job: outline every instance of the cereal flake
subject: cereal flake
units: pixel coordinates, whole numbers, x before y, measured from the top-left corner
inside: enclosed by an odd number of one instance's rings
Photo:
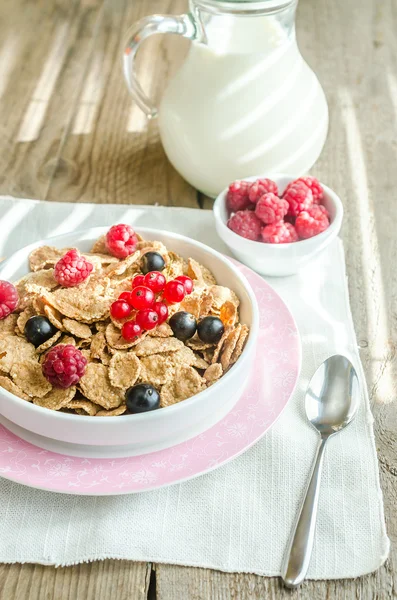
[[[4,334],[0,334],[0,371],[7,373],[9,373],[14,365],[26,361],[33,360],[35,356],[35,347],[24,338],[13,335],[9,333]]]
[[[109,377],[108,368],[104,365],[100,363],[88,363],[85,373],[79,382],[79,386],[84,396],[88,399],[106,409],[117,408],[121,404],[124,399],[123,392],[119,389],[112,386]]]
[[[64,406],[65,408],[82,412],[78,414],[86,414],[90,416],[95,416],[100,408],[99,406],[92,402],[88,400],[82,399],[73,399]]]
[[[160,406],[163,407],[177,403],[190,397],[202,391],[205,387],[205,381],[198,373],[195,369],[189,366],[185,366],[181,365],[176,368],[174,379],[162,387],[160,394]]]
[[[38,398],[38,397],[33,398],[33,403],[36,405],[53,410],[59,410],[69,404],[74,397],[76,393],[76,387],[72,386],[72,387],[66,389],[60,388],[54,388],[43,397]]]
[[[59,330],[50,339],[45,342],[44,342],[39,346],[36,349],[37,354],[40,354],[44,352],[50,348],[58,341],[62,334]]]
[[[246,325],[242,325],[241,328],[239,337],[237,342],[230,359],[230,365],[232,365],[237,361],[241,354],[244,348],[245,343],[249,333],[249,329]]]
[[[221,364],[219,363],[215,363],[211,365],[205,370],[205,371],[203,376],[207,383],[213,383],[222,377],[223,373],[223,369]]]
[[[62,322],[63,328],[74,336],[78,338],[87,339],[91,338],[92,334],[91,330],[89,326],[85,324],[75,320],[74,319],[64,318]]]
[[[21,388],[14,383],[11,379],[5,376],[0,376],[0,386],[9,392],[17,396],[22,399],[27,401],[31,401],[31,399],[28,395],[23,392]]]
[[[165,322],[160,325],[156,327],[152,330],[147,333],[151,337],[159,337],[164,338],[171,337],[173,334],[172,330],[168,323]]]
[[[109,302],[106,296],[103,295],[104,289],[102,285],[95,285],[95,281],[92,285],[86,285],[82,284],[78,286],[69,288],[61,288],[52,293],[44,291],[41,295],[42,300],[46,303],[57,309],[60,313],[70,318],[84,323],[89,324],[107,317],[109,314]]]
[[[0,321],[0,334],[9,333],[13,333],[15,330],[19,316],[15,313],[12,313],[4,319]]]
[[[236,294],[230,289],[226,287],[217,285],[212,285],[210,291],[213,296],[213,302],[212,307],[220,311],[222,306],[225,302],[229,301],[237,306],[238,308],[239,304],[239,300]]]
[[[134,351],[137,356],[147,356],[152,354],[156,354],[166,352],[175,352],[180,349],[184,347],[183,342],[174,337],[164,338],[154,338],[148,337],[141,341],[135,346]]]
[[[234,326],[238,319],[238,310],[236,304],[228,300],[221,305],[219,317],[225,326]]]
[[[127,353],[121,352],[117,352],[112,357],[109,367],[109,378],[111,383],[114,387],[123,389],[124,390],[134,385],[138,379],[141,372],[141,363],[137,356],[131,352]]]
[[[225,340],[220,357],[220,360],[223,370],[226,371],[230,365],[230,360],[239,338],[241,329],[241,325],[239,325],[231,331]]]
[[[31,397],[44,397],[52,388],[51,384],[46,379],[43,374],[41,365],[36,361],[30,360],[26,360],[22,362],[14,363],[10,371],[11,376],[15,384],[26,394]]]
[[[29,262],[31,270],[35,272],[41,270],[47,269],[49,267],[53,267],[64,255],[70,248],[61,249],[50,246],[44,246],[34,249],[29,256]]]
[[[187,275],[193,279],[198,281],[200,285],[212,285],[216,284],[216,280],[214,276],[209,269],[199,263],[190,257],[188,260],[188,268]]]
[[[218,362],[218,359],[223,347],[225,341],[231,331],[231,327],[226,327],[223,334],[216,347],[212,358],[212,364]]]
[[[60,312],[51,306],[46,304],[44,304],[44,308],[43,309],[45,314],[54,327],[61,331],[65,331],[62,323],[62,316]]]
[[[125,413],[127,409],[126,405],[122,403],[122,405],[114,409],[108,410],[99,410],[96,414],[95,416],[99,417],[106,416],[119,416]]]
[[[142,368],[141,377],[142,381],[151,383],[155,386],[160,386],[171,381],[174,376],[175,364],[171,357],[178,353],[173,353],[169,355],[154,354],[141,358]]]
[[[27,306],[19,315],[17,322],[17,326],[20,333],[24,335],[24,332],[25,326],[28,320],[32,317],[36,315],[36,311],[34,310],[33,306]]]

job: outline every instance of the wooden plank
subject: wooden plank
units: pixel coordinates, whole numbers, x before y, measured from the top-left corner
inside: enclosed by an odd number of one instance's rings
[[[48,3],[44,0],[32,3],[26,0],[9,0],[0,4],[0,62],[3,57],[0,69],[0,130],[2,134],[2,146],[0,154],[0,192],[19,196],[44,198],[58,160],[58,151],[70,120],[82,85],[88,58],[95,42],[95,33],[100,17],[102,0],[63,0]]]
[[[274,600],[287,600],[291,598],[302,600],[344,600],[356,598],[362,600],[367,600],[392,598],[391,590],[384,586],[380,587],[380,581],[373,576],[363,577],[356,580],[343,580],[324,582],[305,582],[299,590],[292,592],[284,588],[279,578],[267,578],[254,575],[238,574],[230,574],[204,569],[157,565],[156,569],[157,587],[157,599],[166,600],[237,600]]]
[[[148,592],[151,568],[151,564],[112,560],[107,560],[99,562],[80,564],[72,567],[58,568],[27,564],[0,565],[0,600],[42,600],[46,599],[67,600],[108,600],[113,597],[119,600],[146,600]]]
[[[56,200],[113,203],[165,204],[198,207],[196,191],[183,180],[168,163],[161,145],[156,121],[147,122],[138,108],[134,106],[123,79],[121,65],[121,44],[127,28],[144,15],[157,12],[183,12],[188,4],[183,0],[153,0],[149,5],[143,1],[109,0],[104,3],[105,15],[98,37],[86,81],[87,85],[80,98],[80,119],[71,124],[47,198]],[[178,60],[182,59],[187,45],[184,40],[170,36],[156,37],[146,42],[140,54],[140,74],[143,78],[143,85],[150,95],[158,101],[171,67],[175,70]],[[85,118],[82,114],[85,97],[91,105],[92,114]],[[91,82],[93,71],[96,85]]]

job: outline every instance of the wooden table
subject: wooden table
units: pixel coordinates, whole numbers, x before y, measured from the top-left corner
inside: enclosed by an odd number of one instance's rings
[[[182,180],[167,161],[159,141],[156,122],[147,123],[127,93],[121,73],[120,48],[123,32],[138,18],[154,12],[182,12],[187,9],[185,0],[4,0],[0,4],[0,193],[51,201],[158,204],[208,208],[213,204]],[[397,597],[396,560],[397,518],[394,510],[397,497],[397,412],[393,401],[396,390],[397,294],[397,207],[397,4],[395,0],[332,0],[301,0],[298,16],[298,36],[303,54],[322,80],[329,102],[331,119],[327,146],[312,172],[339,192],[346,208],[342,235],[345,244],[352,309],[373,408],[388,531],[392,544],[391,557],[377,573],[352,581],[308,582],[291,596],[309,600],[338,599],[384,599]],[[134,600],[156,597],[161,600],[287,598],[292,594],[281,587],[278,579],[156,564],[142,564],[109,560],[59,569],[34,565],[0,565],[0,598],[7,600],[59,599]],[[170,36],[148,41],[140,59],[140,73],[147,91],[155,98],[160,96],[166,79],[177,68],[189,43]]]

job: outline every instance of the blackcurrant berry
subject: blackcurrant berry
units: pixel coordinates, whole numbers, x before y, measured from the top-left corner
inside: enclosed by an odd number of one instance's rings
[[[161,254],[157,252],[151,251],[144,254],[142,258],[141,270],[145,274],[152,271],[162,271],[165,267],[165,262]]]
[[[58,331],[46,317],[38,315],[32,317],[26,322],[24,330],[25,335],[28,341],[32,343],[36,348],[42,344],[47,341],[57,333]]]
[[[197,330],[198,335],[201,340],[206,343],[217,343],[221,338],[224,332],[224,326],[221,320],[217,317],[209,316],[204,318],[198,323]]]
[[[129,388],[126,392],[126,403],[128,412],[133,414],[145,412],[158,409],[160,404],[160,395],[157,389],[151,385],[146,383],[142,383]]]
[[[182,341],[192,338],[196,332],[197,328],[197,322],[195,318],[192,314],[185,311],[181,311],[174,314],[170,319],[169,324],[176,338]]]

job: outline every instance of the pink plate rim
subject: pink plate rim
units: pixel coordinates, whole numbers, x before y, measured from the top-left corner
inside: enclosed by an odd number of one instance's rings
[[[294,392],[299,376],[301,364],[301,344],[295,320],[284,302],[274,289],[260,276],[247,267],[230,259],[247,278],[253,289],[258,301],[260,316],[260,324],[254,368],[244,392],[232,410],[222,420],[205,432],[187,441],[167,449],[140,456],[112,459],[78,458],[43,450],[19,438],[0,425],[0,476],[11,481],[41,490],[78,495],[118,495],[150,491],[192,479],[210,472],[234,459],[247,450],[261,438],[277,420]]]

